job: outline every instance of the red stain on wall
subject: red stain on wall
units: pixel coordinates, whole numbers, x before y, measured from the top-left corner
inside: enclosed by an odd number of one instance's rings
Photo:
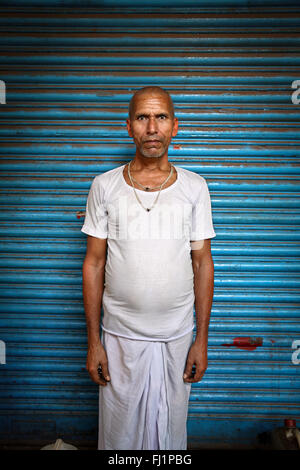
[[[231,344],[222,344],[222,346],[232,347],[232,346],[236,347],[240,349],[251,351],[256,349],[257,347],[262,346],[263,342],[263,339],[259,337],[253,337],[255,338],[247,337],[237,337],[233,339],[233,343]]]
[[[79,220],[80,218],[85,216],[85,212],[83,211],[78,211],[76,212],[76,216]]]

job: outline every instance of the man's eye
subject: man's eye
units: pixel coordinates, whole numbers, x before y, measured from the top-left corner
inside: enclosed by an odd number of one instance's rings
[[[160,114],[159,119],[164,120],[168,117],[165,115],[161,115]]]
[[[144,120],[145,118],[145,116],[138,116],[138,118],[136,119],[140,120]]]

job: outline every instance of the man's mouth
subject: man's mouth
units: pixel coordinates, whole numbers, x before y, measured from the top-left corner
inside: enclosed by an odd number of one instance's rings
[[[160,143],[160,140],[153,139],[155,140],[148,140],[143,143],[151,145],[156,145]]]

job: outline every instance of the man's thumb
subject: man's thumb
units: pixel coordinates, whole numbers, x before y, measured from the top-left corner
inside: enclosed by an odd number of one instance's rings
[[[110,381],[110,378],[108,369],[107,365],[103,365],[102,368],[102,374],[105,379],[105,380]]]
[[[192,365],[187,364],[185,368],[184,375],[183,373],[183,378],[186,379],[186,378],[190,377],[192,370]]]

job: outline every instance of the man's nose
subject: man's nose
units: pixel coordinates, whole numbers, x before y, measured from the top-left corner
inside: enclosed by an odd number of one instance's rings
[[[156,133],[157,131],[157,123],[155,118],[150,117],[148,121],[147,132],[147,133],[152,134]]]

